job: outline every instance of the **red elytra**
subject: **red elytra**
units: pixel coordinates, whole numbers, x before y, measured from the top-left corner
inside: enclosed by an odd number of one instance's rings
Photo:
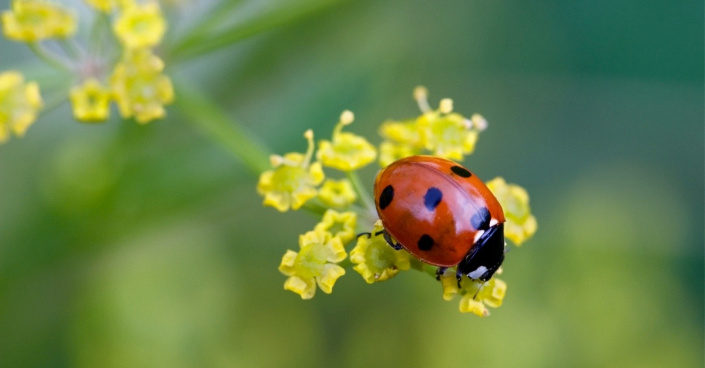
[[[458,265],[458,277],[466,275],[474,279],[488,280],[504,260],[504,246],[503,225],[505,218],[501,205],[489,189],[475,174],[453,161],[433,156],[412,156],[398,160],[380,171],[375,180],[374,193],[377,212],[386,231],[399,245],[424,262],[444,268]]]

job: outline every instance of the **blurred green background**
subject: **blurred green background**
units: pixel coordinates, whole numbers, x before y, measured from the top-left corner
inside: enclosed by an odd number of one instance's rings
[[[527,188],[540,230],[531,241],[509,253],[502,276],[509,286],[504,305],[486,319],[458,313],[457,301],[443,302],[439,285],[422,273],[407,272],[388,282],[368,286],[352,271],[338,281],[332,295],[319,294],[309,302],[281,288],[285,279],[276,269],[286,248],[296,249],[298,234],[312,227],[317,219],[303,212],[280,213],[264,206],[255,191],[256,179],[232,155],[199,131],[172,105],[166,119],[144,126],[118,120],[115,109],[110,123],[94,126],[76,124],[66,103],[39,119],[22,140],[14,138],[0,149],[0,367],[264,367],[359,366],[652,367],[703,367],[704,323],[703,5],[702,1],[600,0],[587,2],[495,0],[447,1],[243,1],[233,8],[232,24],[265,18],[283,21],[228,48],[166,67],[173,79],[190,81],[278,153],[304,150],[303,131],[313,127],[318,137],[328,137],[342,109],[355,111],[353,130],[379,143],[376,127],[387,118],[409,118],[419,113],[410,93],[419,83],[428,87],[432,106],[444,97],[453,97],[458,113],[482,113],[491,123],[465,164],[485,179],[500,175]],[[0,71],[13,68],[42,77],[26,45],[1,40]],[[174,14],[183,20],[172,29],[182,30],[214,3],[201,0]],[[304,13],[282,20],[283,3]],[[361,173],[370,186],[376,168]]]

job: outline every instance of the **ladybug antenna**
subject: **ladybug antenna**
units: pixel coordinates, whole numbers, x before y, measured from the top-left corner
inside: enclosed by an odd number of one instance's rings
[[[479,286],[476,292],[473,297],[473,300],[476,300],[476,298],[479,293],[479,291],[483,288],[486,283],[486,281],[483,281]]]

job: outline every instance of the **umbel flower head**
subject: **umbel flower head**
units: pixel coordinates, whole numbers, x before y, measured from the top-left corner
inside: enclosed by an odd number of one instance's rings
[[[515,184],[507,184],[503,178],[498,177],[486,183],[487,186],[493,193],[502,206],[506,217],[505,230],[505,237],[509,239],[518,246],[528,239],[533,236],[537,229],[537,223],[536,219],[531,213],[529,205],[529,197],[525,189]]]
[[[70,11],[57,4],[48,1],[40,0],[13,0],[11,10],[3,12],[1,16],[4,34],[8,39],[32,43],[50,38],[65,38],[75,34],[77,23],[75,15]]]
[[[343,127],[352,123],[354,119],[353,113],[346,110],[341,115],[340,120],[333,131],[332,141],[324,140],[319,141],[318,157],[325,166],[337,169],[343,171],[349,171],[356,170],[372,162],[376,157],[376,149],[363,137],[347,132],[342,132]]]
[[[367,234],[363,234],[358,237],[357,244],[350,253],[350,261],[356,265],[352,268],[359,273],[368,284],[388,280],[403,270],[408,270],[410,267],[410,256],[408,252],[404,250],[396,250],[389,245],[381,234],[384,229],[380,221],[377,221],[374,226],[372,232]]]
[[[406,250],[388,243],[394,243],[377,217],[374,200],[364,188],[372,186],[372,182],[361,181],[356,171],[374,161],[377,151],[365,138],[342,130],[354,120],[353,113],[344,111],[334,129],[332,140],[319,140],[315,163],[311,162],[314,154],[313,132],[309,130],[305,135],[309,143],[306,153],[289,153],[283,156],[273,155],[271,159],[273,169],[262,173],[256,190],[264,197],[264,204],[283,212],[292,209],[303,208],[323,217],[314,229],[300,236],[300,251],[287,250],[278,269],[288,277],[284,285],[285,289],[296,292],[305,300],[314,296],[317,287],[329,294],[336,280],[345,273],[344,267],[351,266],[369,284],[391,279],[404,270],[415,269],[431,275],[439,276],[445,301],[460,295],[459,311],[484,317],[489,315],[489,308],[501,307],[508,284],[494,276],[486,282],[463,277],[459,282],[452,267],[437,275],[437,267],[415,258]],[[437,110],[430,109],[425,88],[416,88],[415,97],[422,112],[418,118],[401,121],[388,121],[382,124],[379,131],[384,140],[380,146],[379,162],[383,166],[410,155],[429,154],[459,160],[473,152],[480,132],[487,128],[487,121],[477,113],[468,118],[453,112],[453,100],[442,99]],[[504,208],[506,220],[504,228],[506,237],[518,245],[533,235],[536,229],[536,220],[530,212],[528,195],[524,189],[499,178],[487,183]],[[322,170],[323,166],[343,171],[346,177],[342,180],[326,179]],[[350,262],[340,263],[346,256],[345,249],[348,244],[355,246],[349,252]],[[422,187],[419,193],[409,195],[425,198],[426,190]],[[455,174],[465,177],[462,172],[451,170]],[[398,180],[415,180],[414,176]]]
[[[308,147],[306,154],[294,153],[288,153],[283,156],[273,155],[270,160],[274,169],[263,172],[260,176],[257,188],[258,193],[264,196],[264,205],[271,206],[282,212],[292,209],[297,210],[310,199],[316,197],[318,192],[316,187],[322,183],[325,177],[320,161],[311,163],[314,148],[313,133],[310,129],[304,135],[308,142]]]
[[[325,293],[330,294],[334,285],[338,278],[345,274],[345,270],[337,264],[345,259],[347,255],[340,238],[324,230],[314,230],[299,236],[299,252],[288,250],[285,254],[279,267],[280,272],[289,277],[283,287],[300,295],[302,299],[310,299],[315,295],[316,285]]]
[[[28,128],[37,118],[38,112],[42,105],[42,101],[39,90],[38,84],[34,82],[25,83],[23,77],[20,73],[13,71],[0,73],[0,143],[7,141],[11,132],[18,136],[22,136]]]

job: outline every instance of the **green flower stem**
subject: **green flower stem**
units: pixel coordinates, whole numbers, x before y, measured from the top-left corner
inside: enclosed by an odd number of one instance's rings
[[[374,203],[371,197],[365,188],[362,184],[358,175],[356,171],[347,171],[346,175],[348,179],[351,183],[354,189],[361,201],[365,209],[369,211],[373,210],[375,207]]]
[[[192,33],[184,36],[182,41],[172,46],[168,53],[168,64],[173,65],[178,62],[197,57],[215,50],[223,48],[255,35],[283,25],[297,21],[342,0],[320,0],[311,2],[312,6],[304,7],[284,6],[272,11],[265,11],[255,17],[233,25],[215,34],[199,32],[196,26]]]
[[[427,264],[419,260],[414,257],[410,257],[410,264],[411,268],[428,274],[435,278],[436,277],[437,267]]]
[[[269,156],[269,151],[251,132],[228,116],[226,112],[214,103],[193,85],[181,79],[174,82],[177,97],[175,104],[184,114],[189,122],[194,125],[206,135],[212,138],[229,151],[246,166],[256,178],[263,172],[270,169]]]
[[[59,43],[64,51],[72,60],[76,62],[80,60],[80,54],[81,52],[78,46],[73,39],[69,40],[70,39],[62,39]]]
[[[51,66],[64,72],[72,73],[72,67],[68,64],[54,55],[48,52],[38,43],[34,42],[29,42],[28,46],[39,58]]]
[[[327,210],[329,208],[325,206],[316,198],[313,199],[308,201],[301,207],[301,208],[318,216],[323,216]]]
[[[51,94],[47,97],[43,99],[43,105],[40,111],[40,116],[45,116],[58,107],[67,100],[68,95],[67,94],[69,87],[67,87]]]

